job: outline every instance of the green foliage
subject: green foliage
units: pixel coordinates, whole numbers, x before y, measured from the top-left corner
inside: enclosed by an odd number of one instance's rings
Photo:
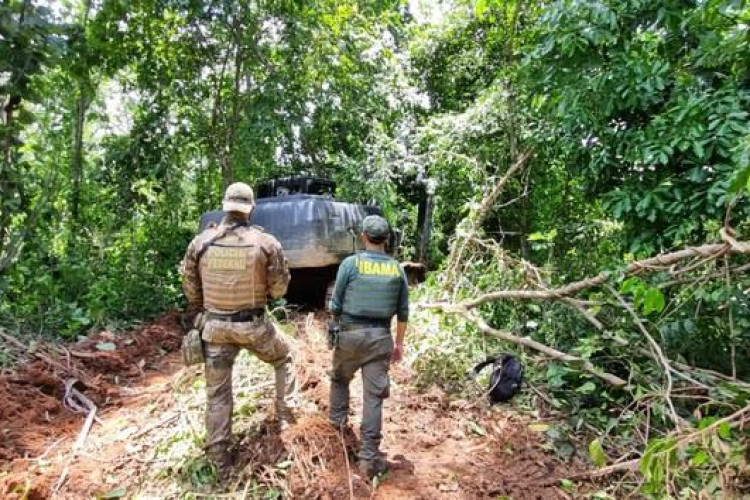
[[[635,308],[642,311],[644,315],[662,312],[665,306],[665,300],[664,295],[656,286],[649,286],[638,277],[632,277],[625,280],[622,284],[620,293],[633,295]]]
[[[697,2],[556,0],[549,2],[482,0],[452,3],[438,24],[419,22],[402,1],[214,2],[171,0],[64,2],[50,10],[42,2],[13,0],[0,5],[0,307],[0,323],[18,330],[73,338],[89,329],[148,317],[181,303],[177,266],[201,212],[216,207],[224,184],[306,172],[330,176],[339,183],[338,198],[378,203],[403,236],[403,258],[415,257],[417,202],[435,197],[429,257],[437,270],[453,244],[465,245],[464,259],[432,275],[424,289],[426,298],[459,301],[489,291],[559,285],[603,272],[644,321],[637,326],[602,288],[578,296],[603,327],[601,332],[567,303],[487,303],[479,312],[490,324],[570,353],[630,382],[625,389],[611,390],[576,363],[546,362],[527,371],[532,382],[546,391],[555,410],[568,412],[571,430],[593,426],[602,432],[589,454],[596,464],[648,434],[644,463],[645,495],[689,497],[689,489],[719,496],[728,488],[713,471],[737,462],[743,435],[722,425],[710,441],[676,447],[671,439],[671,410],[664,400],[664,368],[651,359],[640,325],[650,331],[668,359],[747,378],[750,374],[750,314],[746,258],[693,262],[682,268],[656,269],[622,280],[622,264],[670,249],[711,241],[726,223],[744,240],[750,228],[750,103],[748,5],[731,0]],[[449,391],[466,391],[465,370],[485,353],[509,348],[459,321],[427,315],[415,363],[420,387],[437,382]],[[747,401],[735,387],[711,391],[711,405],[680,397],[674,403],[682,418],[712,419]],[[466,218],[477,215],[487,194],[525,149],[534,152],[527,169],[509,180],[476,235]],[[199,484],[211,475],[198,463],[186,468],[186,481]],[[605,491],[590,494],[591,498],[609,498]],[[685,478],[667,486],[678,471]]]
[[[722,218],[727,201],[726,191],[737,167],[748,133],[747,108],[750,95],[743,73],[749,46],[740,37],[743,9],[733,2],[716,2],[697,4],[622,2],[613,7],[602,3],[553,2],[542,15],[522,70],[535,90],[545,92],[535,105],[557,137],[559,147],[577,150],[578,161],[585,167],[588,187],[603,196],[614,217],[628,222],[634,252],[651,252],[663,246],[700,241],[710,229],[700,221]]]
[[[419,389],[424,390],[435,385],[450,393],[459,393],[470,388],[467,373],[470,368],[484,357],[481,343],[472,329],[450,318],[444,318],[420,326],[420,339],[416,344],[418,348],[413,364],[417,376],[414,382]]]
[[[589,455],[590,459],[596,466],[601,468],[606,465],[607,459],[600,441],[597,439],[595,439],[590,442],[588,447]]]
[[[408,98],[400,99],[404,77],[397,51],[404,21],[398,2],[361,3],[320,0],[313,5],[182,2],[104,2],[92,9],[89,2],[68,2],[53,12],[32,2],[11,2],[0,7],[3,42],[0,69],[0,98],[18,99],[19,107],[8,106],[0,124],[4,163],[0,169],[0,322],[24,330],[72,337],[101,325],[149,317],[181,302],[177,265],[193,233],[198,214],[217,205],[223,185],[236,179],[252,182],[270,176],[310,171],[340,180],[342,195],[356,201],[377,201],[392,218],[402,216],[401,198],[384,166],[366,167],[366,139],[374,125],[388,135],[399,112],[409,107]],[[404,211],[405,224],[417,214]]]

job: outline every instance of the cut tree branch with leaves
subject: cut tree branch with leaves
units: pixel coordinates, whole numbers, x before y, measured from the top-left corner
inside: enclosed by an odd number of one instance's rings
[[[581,365],[582,369],[604,380],[611,385],[619,387],[626,385],[623,379],[598,369],[589,362],[576,357],[563,353],[541,343],[492,328],[475,310],[481,306],[495,301],[512,300],[520,301],[559,300],[573,306],[597,327],[601,324],[571,297],[582,291],[593,287],[604,286],[615,294],[619,304],[631,314],[654,351],[654,358],[661,362],[668,382],[666,396],[668,401],[672,385],[671,375],[674,370],[631,306],[620,295],[616,293],[609,283],[618,273],[602,272],[596,276],[551,289],[533,290],[506,290],[487,293],[474,298],[455,303],[443,302],[426,302],[418,305],[425,309],[437,309],[449,314],[456,314],[477,325],[480,331],[521,346],[528,347],[562,361]],[[725,242],[686,248],[675,252],[661,254],[654,257],[633,262],[627,265],[621,275],[624,276],[637,275],[658,269],[667,268],[685,260],[697,257],[704,263],[732,254],[750,254],[750,242],[741,242],[734,239],[725,229],[720,232]],[[676,424],[681,422],[670,402],[671,411]],[[536,283],[540,287],[545,287],[544,283]]]

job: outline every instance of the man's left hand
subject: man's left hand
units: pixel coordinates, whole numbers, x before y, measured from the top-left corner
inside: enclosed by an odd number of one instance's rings
[[[392,350],[391,362],[393,363],[397,363],[402,360],[403,354],[403,345],[395,345],[393,351]]]

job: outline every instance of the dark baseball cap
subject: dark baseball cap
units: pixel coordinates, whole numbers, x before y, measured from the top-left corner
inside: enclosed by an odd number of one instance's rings
[[[382,217],[378,215],[370,215],[365,217],[362,223],[362,231],[368,236],[374,239],[379,240],[387,238],[391,232],[387,221]]]

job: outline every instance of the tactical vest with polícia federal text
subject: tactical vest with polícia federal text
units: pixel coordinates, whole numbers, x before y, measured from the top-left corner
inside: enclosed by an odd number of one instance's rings
[[[266,235],[261,231],[252,227],[240,227],[211,242],[200,259],[200,275],[203,292],[203,305],[206,310],[218,313],[232,313],[244,310],[262,308],[267,303],[268,287],[267,273],[268,257],[261,240]]]

